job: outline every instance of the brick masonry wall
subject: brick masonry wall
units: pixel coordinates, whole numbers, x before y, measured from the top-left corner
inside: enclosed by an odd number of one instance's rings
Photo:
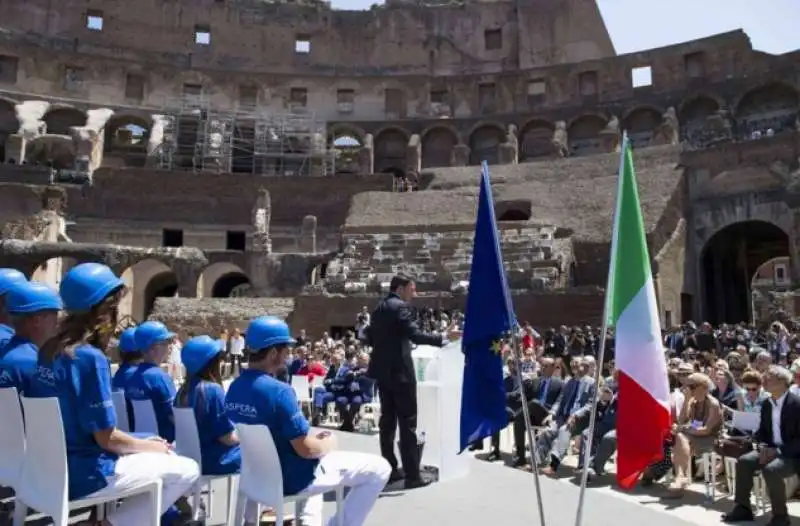
[[[599,324],[602,318],[603,294],[596,289],[561,292],[523,293],[513,295],[512,299],[518,320],[522,322],[528,321],[539,330],[564,324],[572,325]],[[363,294],[359,295],[301,295],[295,299],[295,309],[288,321],[294,331],[304,328],[313,336],[318,336],[332,327],[353,327],[357,314],[364,305],[373,310],[381,296],[375,294]],[[441,294],[422,294],[414,300],[413,305],[417,307],[427,307],[439,309],[465,309],[465,295]]]

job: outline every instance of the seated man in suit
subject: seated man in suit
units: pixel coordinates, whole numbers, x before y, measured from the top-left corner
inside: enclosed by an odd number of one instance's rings
[[[374,381],[366,376],[369,361],[369,357],[365,352],[358,356],[355,366],[350,367],[345,379],[346,386],[344,390],[335,395],[336,407],[342,419],[340,431],[355,431],[355,420],[359,413],[362,404],[370,402],[372,398],[372,393],[374,389]]]
[[[617,448],[616,426],[617,422],[617,399],[610,385],[604,385],[600,390],[598,401],[596,408],[597,412],[593,436],[588,473],[589,478],[598,475],[602,476],[605,471],[605,466]],[[585,447],[589,440],[589,433],[588,424],[590,416],[591,405],[583,408],[576,413],[576,420],[585,421],[587,428],[582,432],[581,449],[578,468],[582,470],[585,451]]]
[[[523,380],[530,418],[532,426],[536,427],[544,425],[550,411],[558,399],[563,387],[562,379],[552,376],[555,369],[555,360],[551,358],[543,358],[540,363],[541,369],[538,378]],[[513,400],[514,404],[509,406],[513,408],[513,426],[515,449],[513,465],[519,468],[527,463],[525,453],[526,429],[519,390],[517,391]]]
[[[751,494],[753,487],[753,478],[759,472],[763,475],[772,509],[772,517],[767,526],[785,526],[790,524],[787,507],[785,479],[800,471],[800,397],[789,391],[793,381],[793,375],[786,369],[772,364],[763,375],[763,386],[771,397],[761,405],[760,426],[755,435],[757,450],[742,455],[737,461],[736,468],[735,506],[732,511],[723,515],[723,521],[730,523],[752,521],[754,517],[751,505]]]
[[[549,429],[541,433],[537,441],[536,448],[540,466],[544,466],[542,473],[550,476],[555,473],[568,449],[572,438],[580,434],[588,424],[588,419],[578,420],[576,414],[583,408],[588,406],[592,403],[596,386],[594,376],[596,361],[592,356],[586,356],[581,358],[573,377],[566,382],[558,398],[550,412]]]
[[[327,403],[335,402],[337,394],[341,389],[344,382],[343,377],[345,377],[351,368],[344,361],[344,352],[340,350],[335,350],[331,358],[331,364],[323,381],[323,386],[314,387],[313,396],[312,425],[317,426],[327,413]]]
[[[503,380],[506,396],[506,410],[509,424],[513,421],[516,413],[514,409],[518,409],[520,397],[518,387],[518,381],[516,371],[516,363],[513,358],[509,358],[506,362],[508,373]],[[500,433],[499,431],[491,436],[491,451],[485,460],[492,461],[501,460],[500,447]],[[470,451],[478,451],[484,449],[484,441],[480,440],[470,446]]]

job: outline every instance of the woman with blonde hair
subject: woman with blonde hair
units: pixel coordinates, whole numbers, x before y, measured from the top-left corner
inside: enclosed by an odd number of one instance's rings
[[[685,400],[677,419],[673,426],[674,443],[673,448],[673,463],[677,477],[669,489],[671,498],[682,498],[686,487],[690,484],[692,458],[713,450],[715,441],[723,424],[722,410],[719,402],[710,395],[713,384],[710,378],[702,373],[692,373],[687,379],[684,385]]]

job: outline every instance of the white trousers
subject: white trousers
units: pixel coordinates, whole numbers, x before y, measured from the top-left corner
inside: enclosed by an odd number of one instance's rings
[[[122,456],[117,461],[114,475],[108,479],[108,486],[90,496],[99,497],[112,494],[132,488],[141,484],[161,479],[163,485],[160,515],[172,506],[178,499],[189,491],[200,476],[199,466],[194,460],[171,453],[153,453],[147,452]],[[127,498],[107,519],[114,526],[159,526],[148,524],[150,500],[145,494]]]
[[[315,479],[305,491],[322,493],[311,497],[299,505],[300,526],[322,526],[323,512],[323,493],[333,491],[339,484],[351,488],[343,502],[342,523],[346,526],[362,526],[386,484],[391,473],[391,467],[383,457],[377,455],[347,451],[333,451],[321,459],[315,474]],[[327,524],[332,525],[336,524],[333,517]],[[246,521],[251,522],[249,516]]]

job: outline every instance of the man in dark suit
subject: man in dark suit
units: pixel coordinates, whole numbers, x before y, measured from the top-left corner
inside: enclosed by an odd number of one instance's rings
[[[596,361],[592,356],[584,356],[580,361],[573,377],[568,380],[562,389],[550,412],[551,418],[548,430],[540,434],[537,443],[537,451],[544,474],[551,475],[558,469],[561,460],[567,452],[571,438],[581,433],[588,422],[580,421],[574,416],[578,411],[592,403],[596,386],[594,376]]]
[[[421,332],[416,323],[409,303],[415,294],[416,288],[414,281],[409,277],[397,275],[390,281],[390,293],[382,299],[371,315],[371,322],[366,331],[367,343],[373,348],[367,376],[376,380],[381,403],[380,430],[380,444],[382,456],[393,466],[390,482],[405,478],[405,487],[409,489],[424,486],[431,482],[421,478],[416,430],[417,422],[417,407],[416,374],[411,354],[412,344],[442,347],[448,339],[454,340],[460,338],[460,332],[455,330],[446,335]],[[400,435],[400,449],[403,471],[399,470],[394,450],[395,433],[399,425]]]
[[[770,398],[762,404],[759,427],[755,435],[757,450],[742,455],[736,463],[735,506],[732,511],[723,515],[723,521],[731,523],[736,522],[752,521],[754,517],[750,502],[754,476],[759,472],[763,475],[772,509],[772,517],[767,526],[786,526],[790,524],[787,507],[785,479],[797,473],[800,469],[800,397],[788,391],[793,382],[793,375],[784,368],[771,365],[763,377],[764,389],[770,393]]]
[[[617,448],[617,438],[616,434],[617,420],[617,399],[609,385],[601,386],[597,405],[595,406],[596,416],[588,474],[590,478],[596,475],[601,476],[605,473],[605,466]],[[588,427],[591,416],[591,404],[581,409],[575,414],[576,420],[583,422],[586,428],[582,433],[581,448],[579,459],[579,469],[582,468],[586,443],[589,443],[589,431]]]
[[[555,369],[555,360],[551,358],[543,358],[541,362],[540,375],[535,379],[523,381],[528,408],[532,426],[537,427],[542,426],[551,409],[558,399],[564,385],[560,378],[552,376]],[[515,454],[512,462],[516,467],[524,466],[527,462],[525,454],[526,429],[520,394],[518,390],[512,407],[514,412],[513,427]]]

